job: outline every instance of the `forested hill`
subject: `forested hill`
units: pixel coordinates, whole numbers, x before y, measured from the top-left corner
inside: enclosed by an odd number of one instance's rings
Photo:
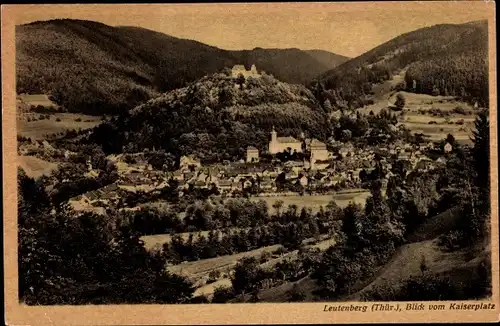
[[[303,130],[308,137],[313,137],[326,141],[331,132],[327,113],[320,107],[312,93],[304,86],[284,83],[266,74],[259,78],[236,79],[226,72],[206,76],[185,87],[170,91],[135,108],[117,118],[96,128],[90,141],[102,145],[106,153],[129,151],[133,152],[155,148],[179,155],[196,154],[200,159],[218,161],[243,159],[247,146],[255,146],[261,150],[266,149],[273,125],[280,136],[291,136],[298,137]]]
[[[478,101],[482,105],[487,105],[488,99],[488,35],[487,20],[470,23],[453,25],[449,24],[437,25],[404,34],[385,43],[356,58],[352,59],[329,71],[320,75],[311,85],[321,96],[322,101],[329,99],[334,106],[348,108],[358,108],[373,100],[373,85],[383,83],[402,71],[405,71],[405,81],[397,87],[412,92],[440,95],[458,96],[465,100]]]
[[[71,111],[97,114],[122,112],[159,95],[162,92],[183,86],[205,75],[217,72],[226,67],[231,67],[236,64],[244,64],[249,68],[254,63],[261,69],[288,83],[304,83],[348,59],[340,56],[335,60],[335,54],[330,54],[330,61],[320,60],[303,51],[295,49],[275,50],[257,49],[246,51],[227,51],[195,41],[177,38],[149,30],[135,27],[112,27],[101,23],[78,20],[61,19],[16,26],[16,51],[17,93],[45,93],[53,95],[57,102]]]

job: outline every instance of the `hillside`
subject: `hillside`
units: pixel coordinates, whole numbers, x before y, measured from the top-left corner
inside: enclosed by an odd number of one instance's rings
[[[315,50],[305,50],[303,51],[310,55],[325,66],[330,67],[335,67],[349,60],[350,58],[340,55],[326,51],[317,49],[313,49]]]
[[[102,125],[96,129],[92,141],[103,145],[103,149],[108,152],[139,151],[148,148],[164,149],[168,152],[178,155],[195,154],[202,160],[237,160],[244,157],[247,146],[254,146],[262,150],[266,149],[270,131],[274,125],[279,135],[291,135],[297,138],[302,131],[306,131],[313,137],[326,140],[331,132],[326,114],[318,105],[312,93],[303,86],[284,83],[266,74],[259,78],[249,78],[240,85],[238,80],[224,73],[218,73],[201,78],[187,87],[168,92],[137,107],[109,123]]]
[[[208,74],[214,73],[237,64],[244,64],[249,68],[254,62],[261,69],[286,82],[293,83],[305,83],[321,73],[344,61],[343,57],[331,61],[319,60],[304,51],[293,49],[259,49],[240,51],[227,51],[195,41],[177,38],[157,32],[137,27],[112,27],[101,23],[79,20],[62,19],[42,22],[36,22],[16,27],[16,51],[17,93],[32,93],[52,94],[57,103],[65,107],[71,112],[77,112],[93,114],[112,114],[126,110],[157,96],[162,92],[184,86],[188,83]]]
[[[376,86],[390,80],[403,71],[405,76],[402,81],[392,87],[408,91],[435,95],[456,96],[469,101],[478,101],[480,105],[486,106],[488,102],[488,77],[487,54],[488,45],[487,30],[487,22],[483,21],[470,24],[462,24],[458,25],[446,24],[423,28],[397,37],[317,77],[325,91],[319,90],[324,101],[327,97],[335,107],[358,108],[371,103],[375,100]],[[310,86],[317,87],[316,81]]]
[[[488,285],[488,275],[487,268],[490,261],[491,250],[488,245],[480,241],[473,246],[465,249],[455,250],[446,250],[440,243],[440,236],[453,229],[459,221],[461,214],[459,208],[455,207],[427,220],[422,224],[409,236],[408,243],[399,247],[389,261],[378,269],[375,274],[367,279],[359,279],[354,286],[352,294],[342,296],[334,300],[339,302],[362,301],[396,301],[423,300],[420,293],[406,293],[404,289],[407,283],[422,277],[432,283],[429,288],[439,285],[443,291],[457,291],[451,284],[461,287],[463,291],[470,291],[470,294],[482,297]],[[314,292],[319,289],[315,281],[309,275],[297,281],[285,283],[259,292],[259,299],[264,302],[287,302],[290,292],[294,287],[304,295],[304,301],[323,301]],[[425,275],[421,270],[421,265],[423,258],[426,263]],[[414,290],[423,285],[415,280]],[[458,298],[464,293],[457,292],[453,294]]]

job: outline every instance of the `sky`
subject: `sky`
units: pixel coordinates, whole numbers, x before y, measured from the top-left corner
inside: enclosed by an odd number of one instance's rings
[[[491,2],[481,1],[451,1],[441,2],[422,1],[418,2],[398,2],[380,3],[368,2],[346,3],[305,3],[203,4],[119,5],[32,5],[18,6],[15,16],[15,24],[59,18],[67,18],[97,21],[113,26],[135,26],[149,29],[177,37],[191,39],[227,50],[252,49],[256,47],[273,48],[321,49],[350,57],[355,57],[397,36],[423,27],[446,23],[462,23],[491,18],[492,8]]]

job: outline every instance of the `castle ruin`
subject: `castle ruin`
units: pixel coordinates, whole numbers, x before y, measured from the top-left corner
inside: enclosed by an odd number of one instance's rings
[[[253,63],[250,70],[246,70],[245,66],[243,65],[234,65],[232,69],[232,78],[236,78],[241,74],[246,78],[250,77],[257,78],[261,77],[261,76],[258,72],[256,67]]]

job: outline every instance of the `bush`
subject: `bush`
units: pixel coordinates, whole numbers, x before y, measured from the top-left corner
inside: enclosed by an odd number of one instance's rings
[[[455,107],[452,111],[453,113],[458,114],[465,115],[466,113],[465,109],[459,106]]]
[[[402,110],[404,108],[405,104],[405,98],[402,94],[398,93],[396,98],[395,105],[398,110]]]
[[[211,303],[225,303],[232,299],[236,296],[234,292],[232,287],[227,288],[219,286],[215,288]]]
[[[280,247],[274,251],[273,254],[279,255],[284,254],[288,252],[285,247]]]
[[[462,231],[457,230],[453,230],[441,236],[438,241],[439,246],[443,247],[447,250],[449,251],[453,251],[461,248],[465,245],[464,241],[465,235]]]
[[[61,119],[60,118],[56,118],[56,122],[61,122]]]
[[[463,125],[465,123],[464,119],[461,119],[455,122],[457,125]]]
[[[210,270],[208,277],[207,284],[215,282],[218,280],[221,274],[221,272],[217,270],[212,270],[211,272]]]
[[[429,121],[428,124],[437,124],[437,122],[435,121]]]
[[[83,120],[81,118],[77,118],[73,121],[77,122],[81,122]]]

